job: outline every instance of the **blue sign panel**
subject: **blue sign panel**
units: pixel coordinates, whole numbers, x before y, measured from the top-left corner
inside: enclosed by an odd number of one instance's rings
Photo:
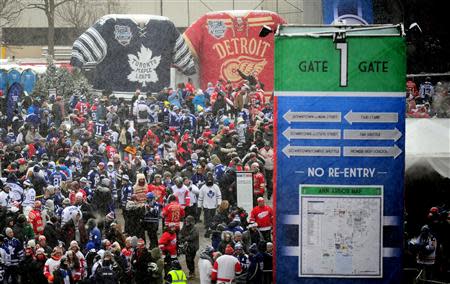
[[[404,132],[405,106],[403,98],[381,97],[335,97],[329,94],[325,97],[278,96],[277,149],[277,170],[277,184],[277,249],[277,264],[277,279],[283,279],[283,283],[298,283],[300,275],[288,282],[282,276],[292,274],[293,267],[300,270],[301,252],[307,253],[300,243],[302,231],[308,230],[311,234],[326,237],[335,233],[332,229],[332,224],[327,224],[329,231],[318,226],[326,225],[326,220],[317,219],[317,228],[309,215],[302,216],[301,203],[302,194],[301,187],[305,185],[314,185],[329,191],[330,186],[366,188],[364,186],[379,186],[383,188],[384,208],[381,221],[390,220],[384,225],[389,226],[374,236],[350,242],[360,245],[370,241],[377,242],[378,250],[383,250],[379,256],[382,262],[376,269],[378,277],[387,277],[391,283],[400,283],[399,277],[402,231],[400,224],[403,211],[403,200],[398,191],[403,187],[404,157]],[[354,208],[330,204],[327,210],[341,210],[349,212],[346,221],[351,221],[354,210],[363,212],[362,215],[376,212],[364,212],[364,207],[370,208],[370,202],[360,207],[353,205],[346,196],[352,194],[344,194],[341,200]],[[335,277],[343,276],[329,272],[316,277],[327,276],[331,279],[322,278],[320,283],[336,283]],[[331,215],[327,217],[326,208],[320,208],[310,214],[333,220]],[[379,283],[379,279],[366,279],[362,272],[362,280],[352,279],[352,283]],[[334,257],[334,265],[342,264],[338,257],[324,247],[319,250]],[[351,252],[360,258],[366,253],[364,247],[358,252]],[[359,269],[351,262],[347,268],[354,272]],[[300,278],[303,283],[314,283],[311,278]],[[328,241],[323,240],[321,244],[330,244],[339,240],[333,239]],[[370,261],[367,267],[360,263],[361,270],[372,268]],[[311,262],[312,266],[321,264],[321,259]],[[364,217],[358,216],[362,222],[370,223]],[[331,197],[339,197],[337,193],[329,192]],[[369,228],[359,228],[365,233],[369,232]],[[340,270],[330,265],[329,271]],[[389,273],[395,276],[395,280],[389,277]],[[315,277],[313,270],[308,276]],[[310,224],[300,224],[309,220]],[[380,216],[371,216],[375,220]],[[311,200],[316,203],[321,200]]]
[[[403,38],[399,34],[382,37],[379,30],[370,35],[352,37],[349,31],[343,41],[335,41],[338,35],[312,37],[309,29],[304,36],[298,27],[282,27],[275,42],[275,120],[276,176],[275,199],[276,223],[276,282],[282,283],[401,283],[402,268],[404,163],[405,155],[405,47]]]

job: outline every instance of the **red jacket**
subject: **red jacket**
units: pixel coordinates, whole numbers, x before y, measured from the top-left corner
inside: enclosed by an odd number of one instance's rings
[[[257,195],[263,195],[265,191],[265,179],[262,173],[259,172],[253,175],[253,186],[254,194]]]
[[[32,224],[33,230],[36,235],[40,235],[43,234],[44,228],[44,226],[41,214],[42,213],[38,210],[34,210],[33,208],[33,210],[29,212],[28,219],[29,217],[29,222]]]
[[[149,184],[147,188],[147,193],[149,192],[153,192],[155,196],[155,200],[160,204],[164,204],[164,199],[166,195],[166,189],[164,185],[161,185]]]
[[[169,254],[172,256],[176,256],[177,254],[177,240],[176,233],[171,233],[167,231],[165,232],[164,232],[160,238],[158,243],[160,248],[165,254]]]
[[[271,207],[267,205],[266,205],[262,207],[258,206],[254,207],[250,215],[250,221],[255,221],[257,224],[259,229],[266,230],[271,229],[272,227],[273,211]]]
[[[170,223],[174,223],[176,225],[176,229],[179,230],[180,226],[181,219],[185,217],[185,212],[181,205],[177,202],[173,201],[167,205],[163,208],[162,215],[165,219],[165,223],[167,227]]]

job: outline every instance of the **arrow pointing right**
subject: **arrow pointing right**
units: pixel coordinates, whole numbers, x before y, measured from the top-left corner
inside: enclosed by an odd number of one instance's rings
[[[353,147],[343,147],[343,156],[346,157],[391,157],[395,159],[396,158],[402,153],[402,150],[396,145],[392,146],[394,147],[363,147],[359,146]]]
[[[344,117],[347,121],[349,124],[356,123],[397,123],[398,121],[398,113],[380,112],[353,112],[351,109]]]
[[[395,129],[385,130],[366,129],[344,130],[344,139],[351,140],[392,140],[396,141],[402,137],[402,132],[400,132],[396,127]]]

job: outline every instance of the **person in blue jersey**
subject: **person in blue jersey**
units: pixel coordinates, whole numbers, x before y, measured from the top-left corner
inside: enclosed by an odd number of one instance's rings
[[[50,174],[49,179],[50,184],[51,184],[55,187],[60,187],[62,182],[63,182],[67,181],[67,177],[65,173],[61,170],[61,166],[60,165],[56,165],[55,170]]]

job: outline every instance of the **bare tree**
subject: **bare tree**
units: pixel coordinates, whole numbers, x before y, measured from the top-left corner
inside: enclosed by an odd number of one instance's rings
[[[25,6],[22,0],[0,0],[0,28],[5,27],[11,25],[15,23],[19,17],[20,13],[24,10]]]
[[[55,26],[55,12],[59,7],[65,3],[75,1],[73,0],[31,0],[27,6],[27,8],[34,9],[39,9],[43,11],[47,17],[48,27],[47,37],[48,41],[48,54],[52,56],[54,55],[54,48]]]
[[[105,14],[118,13],[124,8],[120,0],[107,0],[103,1],[87,0],[74,0],[65,4],[59,9],[56,12],[59,18],[65,23],[73,27],[79,31],[81,31],[94,23],[98,19]]]
[[[67,3],[55,12],[61,20],[66,24],[75,28],[79,32],[94,23],[97,18],[99,18],[99,11],[98,7],[94,7],[92,4],[93,1],[85,0],[75,0]]]

